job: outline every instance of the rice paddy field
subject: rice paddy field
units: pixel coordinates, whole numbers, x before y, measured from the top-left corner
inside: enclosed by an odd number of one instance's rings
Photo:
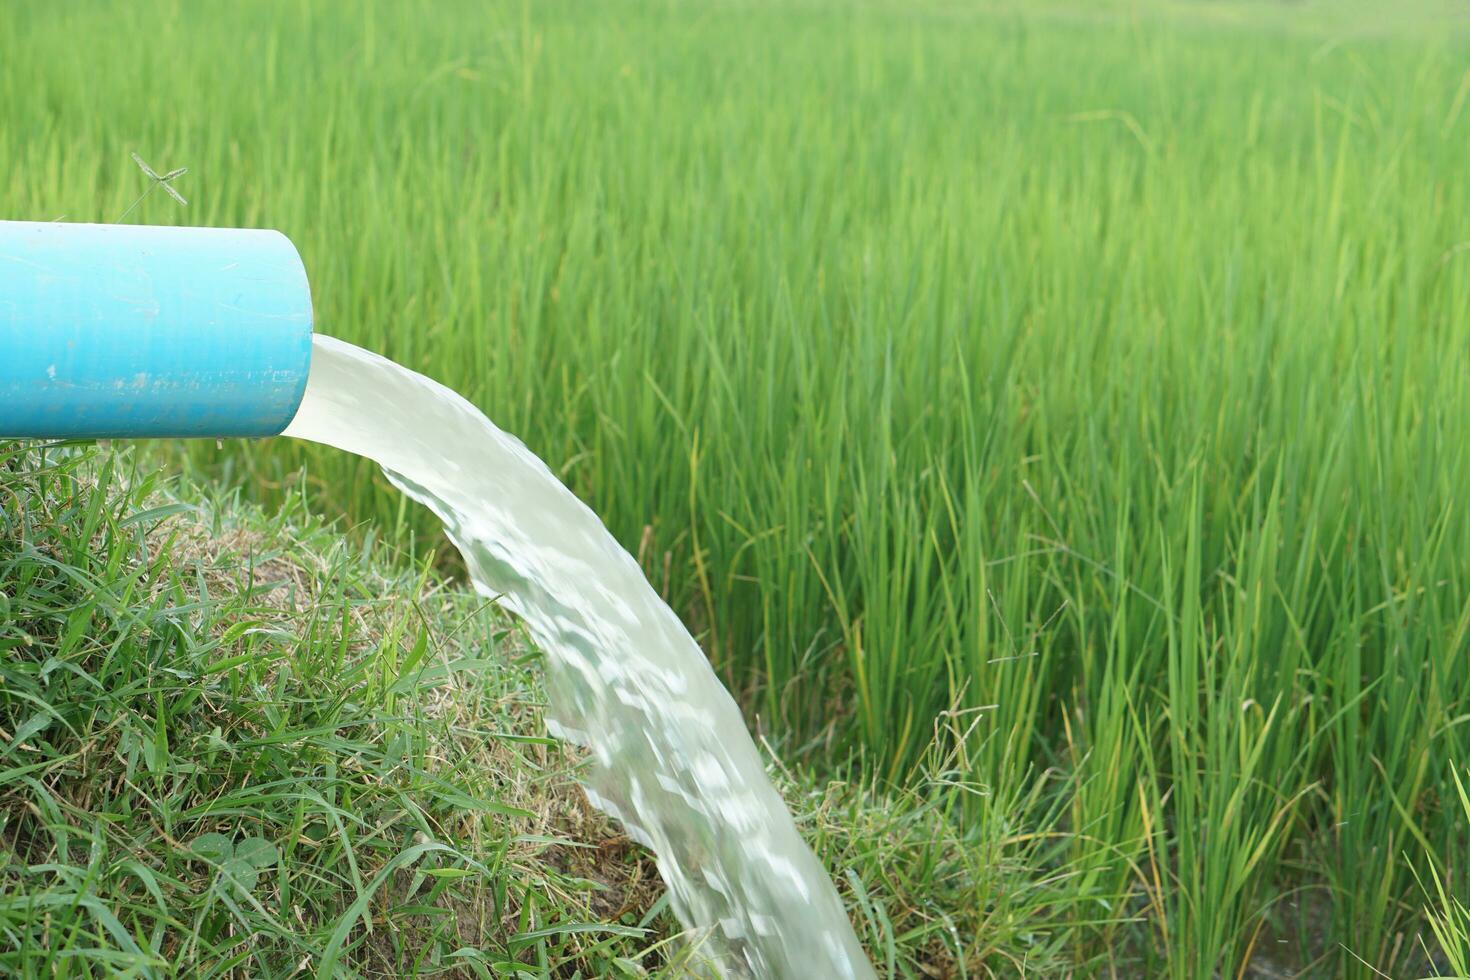
[[[1470,8],[1464,4],[1000,3],[805,0],[190,4],[9,4],[0,14],[0,192],[8,219],[116,221],[147,187],[128,154],[176,168],[187,208],[153,193],[126,221],[280,228],[299,246],[311,278],[318,330],[374,349],[459,390],[545,459],[639,559],[783,761],[803,772],[925,802],[992,876],[966,892],[964,915],[911,898],[906,921],[948,952],[884,960],[909,934],[866,931],[880,968],[929,976],[1406,977],[1465,973],[1470,831],[1457,782],[1470,762],[1470,93]],[[158,464],[275,507],[294,500],[454,574],[454,557],[431,514],[409,507],[368,462],[283,440],[153,448]],[[905,853],[877,879],[962,873]]]

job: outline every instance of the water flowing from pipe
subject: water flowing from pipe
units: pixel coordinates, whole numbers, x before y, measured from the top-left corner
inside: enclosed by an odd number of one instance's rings
[[[326,444],[373,459],[399,489],[436,512],[465,561],[475,588],[520,616],[545,656],[551,732],[587,748],[592,756],[587,788],[591,800],[654,852],[675,912],[703,956],[729,977],[873,978],[837,894],[769,780],[736,704],[715,676],[696,642],[593,512],[563,486],[541,460],[452,390],[373,353],[318,334],[304,400],[286,435]]]

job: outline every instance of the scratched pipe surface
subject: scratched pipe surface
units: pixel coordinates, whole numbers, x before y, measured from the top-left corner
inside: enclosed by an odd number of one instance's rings
[[[279,434],[294,417],[305,390],[311,357],[312,309],[305,269],[292,242],[276,231],[0,221],[0,436],[50,438],[256,437]]]

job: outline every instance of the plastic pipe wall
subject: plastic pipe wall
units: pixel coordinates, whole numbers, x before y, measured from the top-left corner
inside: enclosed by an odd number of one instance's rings
[[[310,364],[313,312],[302,260],[289,240],[276,231],[0,221],[0,435],[45,438],[250,437],[276,435],[288,425],[302,400]]]

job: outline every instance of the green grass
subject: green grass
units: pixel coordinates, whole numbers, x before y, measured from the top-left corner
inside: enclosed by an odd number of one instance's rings
[[[606,887],[555,863],[550,853],[602,846],[619,835],[567,792],[573,761],[539,732],[539,703],[523,650],[498,619],[474,617],[471,605],[422,573],[354,550],[293,507],[270,519],[232,503],[161,495],[157,477],[110,456],[99,465],[55,450],[46,459],[0,446],[0,589],[5,613],[0,640],[0,933],[6,936],[0,966],[10,976],[333,975],[333,961],[380,973],[432,973],[461,962],[468,976],[506,961],[553,966],[578,961],[598,976],[611,971],[613,957],[650,946],[647,861],[611,869]]]
[[[1470,976],[1470,909],[1464,899],[1457,896],[1457,892],[1463,892],[1430,854],[1427,862],[1432,882],[1432,887],[1421,884],[1432,905],[1427,914],[1433,939],[1440,952],[1435,961],[1447,967],[1442,975],[1459,977]],[[1459,772],[1453,772],[1455,788],[1466,821],[1470,824],[1470,796]]]
[[[458,388],[544,457],[634,551],[786,758],[904,794],[922,786],[926,755],[963,759],[963,776],[1015,801],[1014,834],[1061,832],[1048,865],[1073,891],[1046,927],[1085,973],[1096,968],[1203,979],[1284,960],[1332,977],[1427,971],[1416,935],[1429,936],[1413,867],[1429,852],[1462,892],[1470,866],[1452,773],[1466,761],[1470,688],[1470,420],[1470,42],[1463,6],[1420,2],[1382,11],[1317,4],[1035,5],[861,2],[370,3],[354,9],[285,1],[217,9],[157,0],[137,5],[23,5],[0,14],[0,156],[8,217],[112,220],[142,189],[129,149],[160,167],[188,166],[186,211],[155,194],[129,220],[277,226],[299,244],[310,272],[320,329],[372,347]],[[189,463],[228,486],[282,501],[305,462],[313,504],[420,550],[439,540],[431,516],[408,510],[368,463],[277,441],[191,449]],[[990,821],[982,797],[940,793],[967,821]]]

